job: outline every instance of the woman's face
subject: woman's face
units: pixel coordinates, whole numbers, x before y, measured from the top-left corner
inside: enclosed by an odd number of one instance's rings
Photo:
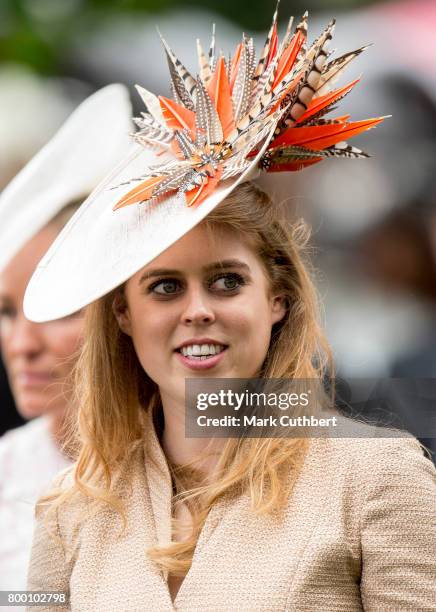
[[[184,397],[185,388],[184,379],[194,377],[245,378],[254,377],[262,365],[269,346],[272,326],[285,315],[284,299],[270,295],[269,283],[260,259],[232,232],[221,230],[212,245],[205,227],[201,225],[193,229],[167,250],[129,279],[125,287],[126,306],[119,311],[115,308],[121,329],[131,336],[139,360],[148,376],[159,386],[162,397],[166,395],[179,401]]]
[[[64,383],[71,372],[73,364],[70,358],[79,346],[82,328],[82,318],[78,315],[52,322],[39,324],[28,321],[24,316],[22,306],[25,289],[36,266],[58,233],[58,228],[48,225],[35,236],[14,258],[0,275],[0,342],[2,355],[17,408],[23,417],[27,419],[47,413],[60,413],[65,410],[69,398]]]

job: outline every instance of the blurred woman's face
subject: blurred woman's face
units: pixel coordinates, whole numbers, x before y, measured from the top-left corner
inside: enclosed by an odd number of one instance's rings
[[[62,413],[66,408],[69,398],[67,387],[64,383],[71,372],[73,365],[71,357],[79,345],[82,329],[82,318],[78,315],[52,322],[39,324],[28,321],[24,316],[22,307],[25,289],[36,266],[58,234],[58,228],[49,224],[24,246],[0,275],[0,343],[2,355],[17,408],[22,416],[28,419],[47,413]]]
[[[281,319],[286,311],[282,297],[270,295],[269,283],[261,262],[252,250],[233,233],[221,230],[212,245],[205,227],[200,224],[132,277],[125,285],[125,308],[116,313],[121,329],[131,336],[138,358],[145,371],[160,388],[162,399],[167,396],[179,401],[184,399],[185,378],[201,377],[244,378],[254,377],[263,364],[270,342],[272,325]]]

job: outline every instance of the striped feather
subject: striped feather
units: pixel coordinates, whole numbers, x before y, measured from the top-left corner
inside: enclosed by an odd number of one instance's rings
[[[260,141],[267,135],[268,135],[274,123],[278,121],[283,113],[282,109],[277,109],[276,111],[265,118],[266,119],[252,121],[245,130],[239,132],[233,140],[225,143],[224,147],[229,146],[230,149],[233,155],[238,153],[245,148],[250,147],[246,152],[247,156],[251,150],[255,148]]]
[[[286,96],[282,101],[282,105],[289,104],[289,110],[285,116],[281,119],[277,129],[278,133],[282,132],[289,127],[295,125],[296,121],[306,112],[318,85],[327,55],[327,49],[333,33],[336,22],[332,21],[317,41],[311,48],[313,51],[310,56],[310,62],[306,69],[305,75],[300,82],[294,91]]]
[[[250,100],[251,87],[252,69],[250,62],[249,51],[247,48],[247,40],[244,38],[239,64],[238,71],[233,91],[234,117],[236,122],[247,113]]]
[[[212,71],[214,70],[215,66],[215,56],[216,38],[215,33],[216,25],[217,24],[213,23],[212,28],[212,34],[210,46],[209,51],[209,65]]]
[[[183,181],[178,188],[178,193],[181,194],[185,192],[196,188],[196,187],[201,185],[208,180],[209,174],[207,170],[203,171],[192,168],[186,175]]]
[[[298,122],[297,123],[296,127],[309,126],[331,125],[332,124],[343,123],[349,120],[350,116],[349,114],[338,117],[332,118],[312,118],[306,122],[306,121],[302,123]]]
[[[275,164],[286,163],[300,159],[305,160],[311,159],[334,157],[361,158],[369,158],[368,154],[357,148],[350,145],[346,141],[342,141],[326,149],[316,151],[303,147],[296,146],[279,148],[271,151],[270,158],[271,163]]]
[[[277,73],[279,65],[281,58],[277,53],[273,60],[269,62],[267,67],[264,72],[259,79],[252,91],[251,100],[252,104],[256,104],[256,100],[259,96],[261,97],[266,95],[270,93],[273,89],[277,80]]]
[[[199,75],[204,84],[207,86],[212,77],[212,73],[208,58],[206,56],[202,47],[201,43],[199,39],[197,39],[197,50],[200,73]]]
[[[180,188],[181,185],[183,185],[187,178],[192,172],[191,168],[186,169],[182,168],[177,170],[176,170],[170,175],[164,178],[155,188],[152,193],[152,197],[157,197],[161,196],[170,191],[173,191]]]
[[[369,158],[370,155],[358,148],[350,145],[345,141],[342,141],[322,151],[326,157],[337,157],[356,158],[354,159],[363,158]]]
[[[306,55],[307,51],[307,46],[308,24],[308,10],[303,15],[300,21],[295,30],[295,34],[301,33],[303,39],[303,43],[299,52],[297,56],[297,62],[301,61]]]
[[[231,65],[229,73],[229,77],[230,85],[231,92],[233,92],[234,86],[236,79],[238,73],[241,53],[242,51],[243,44],[241,41],[238,45],[233,56],[231,61]]]
[[[345,54],[329,62],[325,67],[322,74],[314,97],[318,97],[327,94],[331,89],[334,84],[340,77],[350,62],[352,61],[368,48],[369,48],[369,44],[354,51]]]
[[[161,147],[165,148],[169,146],[174,136],[173,133],[163,129],[158,129],[148,126],[133,134],[133,139],[139,144],[143,146]]]
[[[273,38],[274,29],[277,27],[277,21],[279,1],[278,0],[275,12],[273,16],[272,24],[269,31],[262,51],[256,68],[253,77],[255,81],[259,80],[266,68],[268,64],[269,55],[271,46],[271,42]]]
[[[304,123],[315,118],[319,118],[332,110],[333,106],[346,97],[360,80],[360,78],[355,79],[355,80],[343,87],[327,94],[316,98],[313,98],[306,111],[297,121],[297,125],[304,125]]]
[[[180,100],[183,105],[188,109],[193,111],[195,107],[196,90],[197,84],[195,80],[189,72],[176,56],[164,39],[160,33],[159,34],[166,54],[172,82],[172,86],[176,96],[176,101]]]
[[[250,74],[254,75],[255,67],[256,69],[255,54],[255,50],[254,41],[252,37],[250,37],[246,39],[247,55],[247,61],[250,73]]]
[[[199,79],[197,90],[196,121],[196,129],[197,135],[203,133],[206,135],[206,141],[208,145],[218,144],[223,141],[223,132],[220,120],[218,114],[202,81]]]
[[[278,55],[281,56],[285,51],[289,45],[291,41],[293,36],[291,33],[294,18],[295,17],[291,16],[288,21],[288,23],[286,31],[283,39],[281,43],[278,51]]]
[[[186,160],[190,159],[197,154],[197,149],[195,145],[190,137],[188,132],[185,130],[176,130],[174,133],[174,137],[176,138],[178,145],[183,156]]]
[[[225,169],[222,176],[222,180],[225,180],[241,174],[251,166],[251,160],[247,160],[242,156],[235,159],[234,163],[229,162],[224,165]]]
[[[146,108],[146,110],[155,120],[163,125],[165,122],[163,117],[161,108],[158,97],[144,88],[136,84],[135,86]]]

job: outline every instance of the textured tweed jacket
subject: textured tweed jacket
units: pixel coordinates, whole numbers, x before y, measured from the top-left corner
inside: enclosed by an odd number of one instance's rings
[[[77,514],[81,502],[63,511],[56,521],[58,541],[47,535],[42,516],[36,526],[29,576],[28,589],[69,591],[70,606],[37,608],[41,610],[72,610],[76,612],[279,612],[285,611],[308,612],[436,612],[436,486],[434,465],[423,455],[417,442],[411,439],[314,439],[283,520],[277,516],[258,517],[251,512],[248,496],[218,502],[211,511],[198,541],[191,568],[173,602],[169,593],[166,577],[147,557],[144,551],[154,543],[169,543],[172,486],[167,464],[154,429],[150,426],[145,436],[145,442],[131,458],[116,486],[126,505],[128,522],[127,532],[120,536],[121,524],[117,514],[104,509],[77,526]],[[71,470],[64,473],[64,482],[71,478]]]

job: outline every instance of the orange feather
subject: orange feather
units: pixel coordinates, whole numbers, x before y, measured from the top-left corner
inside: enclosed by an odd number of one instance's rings
[[[278,43],[277,24],[278,23],[274,23],[274,26],[271,39],[269,51],[268,58],[266,65],[267,67],[273,59],[274,59],[277,52]]]
[[[159,100],[163,115],[168,128],[175,130],[187,129],[189,132],[192,139],[195,140],[195,113],[172,100],[162,96],[159,96]]]
[[[356,122],[331,124],[317,126],[290,128],[273,141],[269,148],[274,148],[285,145],[290,146],[294,145],[303,146],[315,150],[320,150],[331,146],[337,143],[354,136],[373,127],[384,120],[384,118],[375,118]]]
[[[214,176],[208,179],[208,181],[190,191],[185,194],[186,202],[189,207],[195,204],[199,204],[213,192],[222,175],[222,169],[220,166],[216,171]]]
[[[114,211],[125,206],[143,201],[149,199],[152,195],[153,189],[163,180],[164,176],[159,176],[157,177],[152,177],[148,179],[141,183],[121,198],[113,208]]]
[[[378,124],[382,122],[385,118],[374,118],[355,122],[346,123],[344,129],[337,134],[333,133],[330,137],[326,136],[314,140],[304,145],[307,147],[314,150],[319,150],[327,148],[336,144],[344,140],[347,140],[365,131],[374,127]],[[341,124],[335,124],[339,126]]]
[[[361,80],[358,77],[357,79],[345,86],[339,89],[337,89],[323,96],[313,99],[305,113],[300,117],[297,123],[301,123],[319,112],[326,107],[334,103],[337,99],[346,94],[353,89],[356,84]]]
[[[277,86],[281,81],[291,70],[295,62],[297,56],[304,42],[304,36],[299,30],[292,38],[290,43],[279,60],[275,77],[273,88]]]
[[[208,91],[217,111],[223,129],[224,139],[234,129],[235,125],[233,113],[233,107],[229,82],[226,71],[224,58],[221,56],[218,61],[212,78],[208,86]]]

